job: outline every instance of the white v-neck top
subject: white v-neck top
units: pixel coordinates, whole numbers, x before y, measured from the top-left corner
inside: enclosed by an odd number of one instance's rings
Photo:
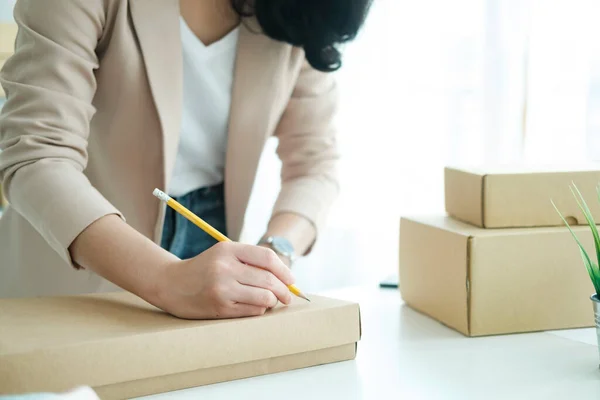
[[[169,192],[173,196],[181,196],[199,188],[223,183],[229,114],[232,91],[234,68],[239,32],[237,28],[218,41],[206,47],[191,30],[183,18],[180,18],[180,29],[183,58],[183,93],[182,116],[179,147]]]

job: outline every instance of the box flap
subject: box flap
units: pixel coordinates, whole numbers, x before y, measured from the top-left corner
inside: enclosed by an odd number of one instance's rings
[[[61,390],[83,382],[93,387],[275,357],[355,343],[360,339],[359,309],[358,304],[311,295],[311,304],[297,299],[288,307],[280,306],[261,317],[214,321],[193,321],[178,319],[164,313],[129,293],[113,293],[68,297],[17,299],[0,299],[0,388],[22,385],[30,390],[34,381],[40,387]]]

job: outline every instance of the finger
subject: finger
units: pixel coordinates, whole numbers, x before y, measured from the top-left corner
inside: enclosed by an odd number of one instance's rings
[[[272,308],[276,306],[278,301],[276,296],[272,292],[267,289],[244,285],[240,284],[235,290],[234,299],[235,302],[249,305],[264,308]]]
[[[242,285],[253,286],[259,288],[267,289],[275,295],[278,300],[285,304],[289,304],[292,300],[291,294],[286,285],[282,282],[272,273],[266,270],[249,265],[243,265],[236,277],[237,281]]]
[[[293,284],[295,280],[290,270],[282,261],[273,250],[264,247],[239,244],[234,249],[234,254],[241,262],[264,269],[272,273],[282,282],[287,285]]]

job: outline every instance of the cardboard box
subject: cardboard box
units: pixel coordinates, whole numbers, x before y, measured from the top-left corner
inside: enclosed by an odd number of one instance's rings
[[[444,216],[401,219],[399,280],[402,297],[409,306],[468,336],[476,336],[594,326],[592,306],[589,298],[593,291],[593,287],[575,243],[566,228],[555,227],[488,230],[475,227]],[[593,251],[593,239],[588,227],[574,227],[585,247]]]
[[[92,386],[102,399],[128,398],[334,362],[353,359],[360,336],[360,316],[358,304],[311,295],[311,303],[297,299],[288,307],[277,307],[261,317],[214,321],[192,321],[178,319],[166,314],[127,292],[68,297],[17,299],[0,299],[0,394],[49,391],[60,392],[81,385]]]
[[[523,167],[507,168],[491,168],[484,170],[452,168],[445,168],[445,203],[447,213],[455,218],[480,227],[493,228],[559,226],[563,225],[559,215],[555,211],[550,201],[553,200],[563,215],[568,218],[570,223],[584,225],[585,220],[568,186],[574,181],[582,193],[594,216],[600,217],[600,203],[597,196],[596,188],[600,182],[600,165],[593,167],[570,167],[572,172],[540,168],[536,169]]]

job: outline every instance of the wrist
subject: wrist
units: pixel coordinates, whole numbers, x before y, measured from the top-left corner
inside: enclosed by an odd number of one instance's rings
[[[141,279],[142,282],[138,289],[138,296],[155,306],[164,309],[164,295],[165,291],[164,287],[167,276],[168,265],[159,262],[151,267],[151,273],[145,278]]]
[[[295,250],[293,245],[288,239],[283,236],[268,235],[263,237],[259,242],[259,245],[273,250],[286,265],[291,268],[296,258]]]
[[[169,309],[169,294],[173,287],[171,283],[174,269],[178,267],[177,263],[181,262],[180,258],[174,257],[171,259],[166,260],[164,259],[153,265],[151,274],[148,277],[140,291],[141,291],[140,297],[147,301],[153,305],[166,311]]]
[[[283,236],[293,244],[294,251],[296,256],[304,255],[313,246],[316,236],[316,230],[312,222],[301,215],[289,212],[282,212],[272,217],[269,223],[265,237],[272,236]]]

